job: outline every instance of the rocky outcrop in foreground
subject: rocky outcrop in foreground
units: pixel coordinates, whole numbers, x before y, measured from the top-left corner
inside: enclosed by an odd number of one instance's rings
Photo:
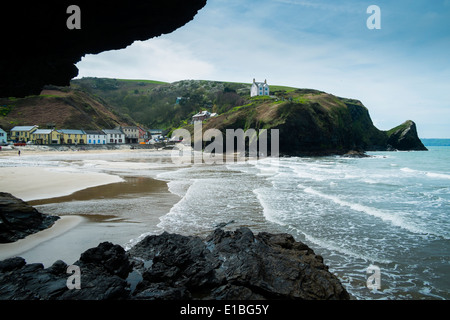
[[[36,209],[20,199],[19,199],[8,193],[0,192],[0,243],[7,243],[16,241],[29,235],[45,229],[51,226],[60,217],[42,214]]]
[[[349,295],[336,277],[330,273],[321,256],[317,255],[305,244],[295,241],[291,235],[262,233],[255,235],[249,228],[240,228],[233,232],[216,229],[205,240],[198,237],[164,233],[160,235],[148,236],[127,252],[120,246],[105,242],[83,253],[75,264],[79,266],[81,272],[80,283],[81,289],[68,289],[66,283],[71,274],[66,274],[67,266],[63,261],[56,261],[51,267],[44,269],[42,264],[26,264],[25,260],[19,257],[8,259],[0,262],[0,299],[87,299],[91,300],[120,299],[170,300],[187,299],[191,300],[200,299],[245,300],[252,299],[349,299]]]

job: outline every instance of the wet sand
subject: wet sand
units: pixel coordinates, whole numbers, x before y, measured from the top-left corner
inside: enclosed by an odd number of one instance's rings
[[[158,234],[162,232],[157,226],[160,217],[168,213],[173,205],[179,201],[179,197],[169,192],[166,182],[145,177],[125,177],[123,182],[116,183],[80,190],[68,196],[37,200],[28,202],[44,214],[58,215],[62,217],[62,225],[57,224],[46,230],[46,234],[39,235],[41,232],[17,242],[0,246],[0,260],[13,256],[21,256],[29,263],[43,263],[46,268],[59,259],[69,264],[79,259],[81,253],[90,248],[95,247],[100,243],[106,241],[121,245],[125,248],[129,245],[130,240],[136,239],[143,234]]]
[[[57,237],[67,231],[75,227],[84,220],[81,216],[63,216],[54,223],[52,227],[30,235],[23,239],[21,239],[12,243],[4,243],[0,244],[0,260],[19,255],[24,252],[28,251],[42,243],[53,238]]]
[[[160,221],[160,217],[168,213],[172,207],[181,199],[169,191],[166,182],[148,177],[120,175],[120,174],[92,172],[88,173],[72,172],[66,168],[59,170],[54,168],[34,167],[0,167],[0,191],[9,192],[33,205],[41,212],[45,214],[57,215],[61,217],[52,227],[13,243],[0,245],[0,260],[15,256],[23,257],[29,263],[43,263],[46,268],[58,260],[62,260],[69,264],[79,259],[81,253],[106,241],[128,248],[129,244],[143,234],[158,234],[163,231],[157,226]],[[140,157],[136,151],[136,158]]]

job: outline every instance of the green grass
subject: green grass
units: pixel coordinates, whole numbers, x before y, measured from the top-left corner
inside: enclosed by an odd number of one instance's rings
[[[277,99],[270,96],[255,96],[250,98],[250,99],[254,101],[267,101],[273,100]]]
[[[129,82],[141,83],[152,84],[169,84],[166,82],[152,80],[148,80],[130,79],[117,79],[118,81]]]
[[[278,91],[286,91],[288,93],[293,91],[297,89],[298,88],[290,87],[286,86],[272,85],[269,84],[270,90],[271,92]]]
[[[9,105],[2,105],[4,106],[0,106],[0,116],[3,116],[4,117],[8,115],[11,110],[12,110],[13,106]]]
[[[293,99],[293,102],[304,104],[308,103],[310,100],[305,98],[301,96],[299,97],[297,97]]]
[[[237,106],[228,111],[227,113],[231,113],[243,108],[248,107],[253,105],[253,102],[251,103],[239,106]]]
[[[58,95],[44,94],[43,94],[42,94],[38,97],[45,98],[58,98],[62,96]]]
[[[400,125],[387,131],[388,138],[390,136],[397,131],[401,129],[403,130],[407,128],[409,125],[410,127],[410,121],[408,121],[410,120],[406,121]]]

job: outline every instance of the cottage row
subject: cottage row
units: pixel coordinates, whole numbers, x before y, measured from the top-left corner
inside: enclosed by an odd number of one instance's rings
[[[95,130],[49,129],[41,129],[37,126],[17,126],[11,129],[9,139],[6,138],[6,132],[0,129],[0,143],[5,143],[9,140],[15,143],[30,143],[42,145],[57,144],[89,144],[93,145],[102,144],[147,143],[152,137],[150,132],[141,128],[136,126],[128,127],[121,127],[114,129]]]

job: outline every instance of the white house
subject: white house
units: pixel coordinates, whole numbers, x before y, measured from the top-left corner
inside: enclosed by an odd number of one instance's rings
[[[125,137],[126,143],[138,143],[140,134],[139,127],[135,126],[122,126],[120,127],[121,131],[125,134]]]
[[[196,114],[192,117],[192,122],[194,123],[199,121],[200,122],[207,119],[211,116],[211,113],[208,111],[202,111]]]
[[[7,143],[7,134],[1,127],[0,129],[0,145],[8,144]]]
[[[87,135],[87,144],[96,145],[100,144],[102,145],[106,144],[107,139],[107,135],[102,131],[98,130],[85,130],[85,131]]]
[[[121,130],[117,129],[104,129],[103,131],[106,135],[106,143],[111,144],[125,144],[125,135]]]
[[[266,79],[264,82],[255,82],[255,79],[253,79],[253,83],[251,89],[251,97],[258,96],[269,96],[270,92],[270,89]]]

